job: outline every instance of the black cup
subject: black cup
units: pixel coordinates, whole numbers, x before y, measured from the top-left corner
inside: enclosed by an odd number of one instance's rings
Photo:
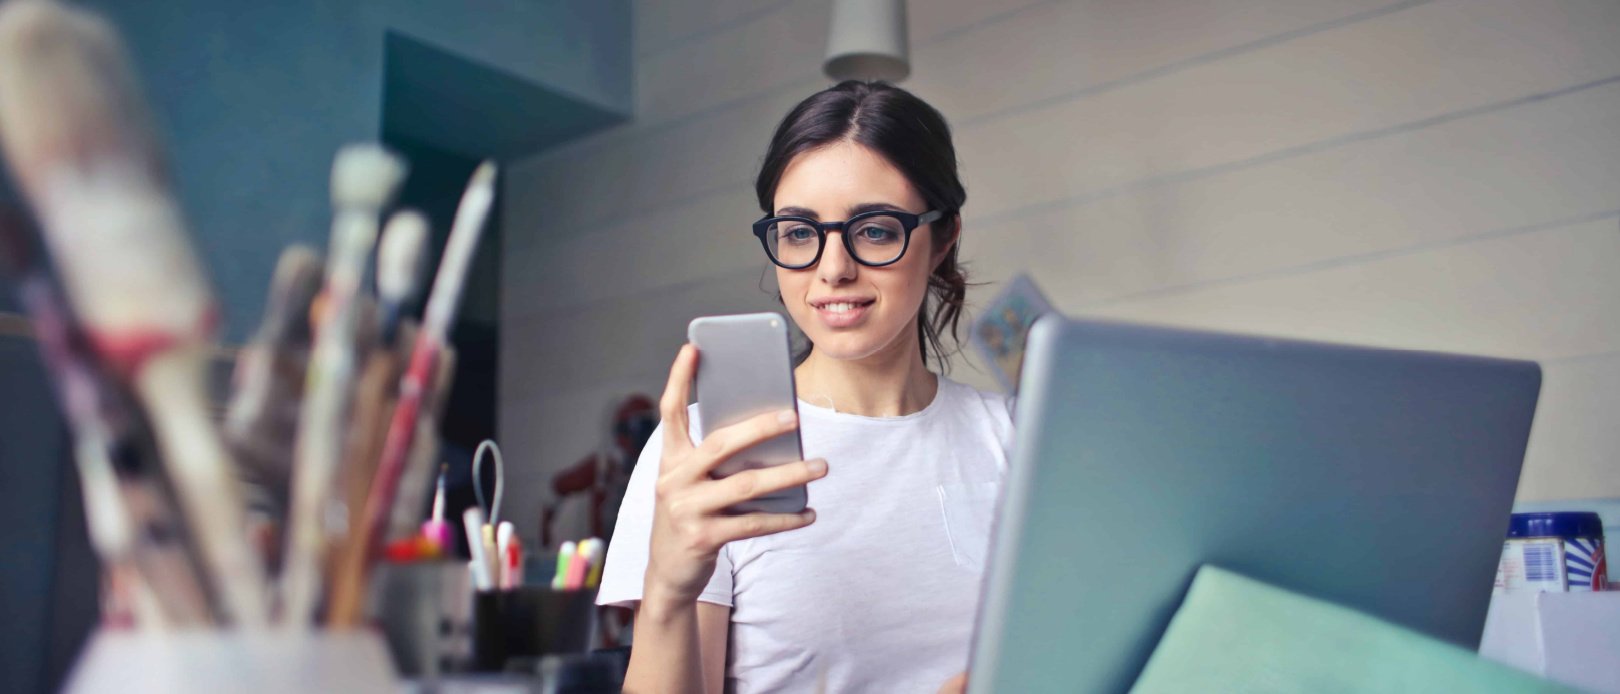
[[[545,586],[525,586],[519,588],[475,593],[473,609],[473,666],[478,671],[502,671],[511,659],[537,659],[544,655],[585,653],[594,628],[596,590],[561,591]]]

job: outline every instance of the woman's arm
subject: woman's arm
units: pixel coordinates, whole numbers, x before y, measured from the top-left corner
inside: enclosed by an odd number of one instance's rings
[[[725,606],[702,602],[671,603],[660,600],[644,600],[636,610],[635,641],[623,689],[628,694],[651,694],[659,692],[703,692],[707,694],[719,694],[723,688],[729,622],[731,609]]]
[[[710,432],[699,445],[690,438],[686,405],[699,354],[690,344],[680,350],[660,405],[663,431],[646,564],[632,647],[632,660],[623,690],[643,694],[670,692],[697,694],[722,691],[730,608],[700,603],[698,599],[716,572],[718,555],[727,543],[800,528],[814,522],[814,512],[727,514],[723,510],[743,501],[822,478],[828,473],[825,461],[808,461],[744,471],[717,481],[710,474],[729,458],[757,443],[796,428],[795,412],[768,413]]]

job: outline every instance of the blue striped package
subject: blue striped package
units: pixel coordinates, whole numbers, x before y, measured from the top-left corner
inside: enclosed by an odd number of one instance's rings
[[[1588,592],[1606,590],[1608,586],[1602,522],[1598,514],[1590,512],[1513,513],[1496,580],[1497,591]]]

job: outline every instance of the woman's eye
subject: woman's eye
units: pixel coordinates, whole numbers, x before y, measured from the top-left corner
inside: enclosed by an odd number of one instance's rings
[[[816,235],[813,229],[807,226],[799,226],[782,229],[779,233],[779,238],[783,241],[794,243],[804,243],[813,240]]]
[[[891,243],[899,240],[899,233],[893,230],[877,224],[863,226],[857,233],[857,240],[862,242],[880,244]]]

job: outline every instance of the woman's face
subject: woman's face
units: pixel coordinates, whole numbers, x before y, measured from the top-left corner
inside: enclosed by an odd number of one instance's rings
[[[914,336],[917,314],[926,293],[928,276],[947,251],[949,243],[936,248],[928,224],[914,230],[909,246],[898,263],[876,268],[861,265],[849,256],[840,231],[829,232],[819,263],[803,270],[775,269],[779,288],[789,315],[814,344],[817,355],[842,360],[859,360],[901,346],[916,350],[914,343],[900,338]],[[785,169],[775,192],[775,214],[807,217],[821,221],[843,221],[857,213],[884,208],[918,214],[926,212],[925,202],[901,172],[880,155],[859,144],[843,141],[798,155]]]

